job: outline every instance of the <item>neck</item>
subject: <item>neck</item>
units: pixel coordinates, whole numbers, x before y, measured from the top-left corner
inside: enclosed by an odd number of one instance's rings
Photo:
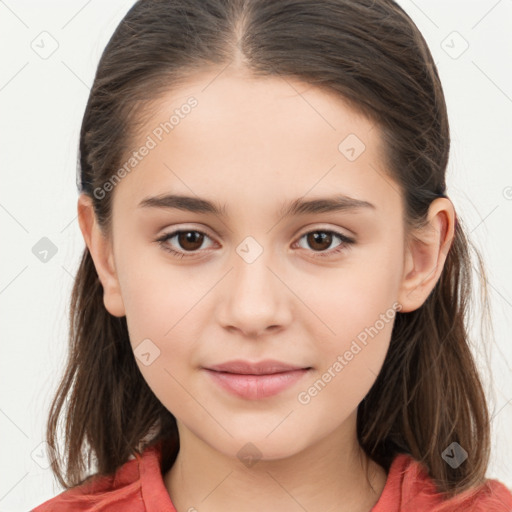
[[[178,425],[180,434],[180,451],[173,466],[164,476],[164,483],[178,512],[199,510],[203,512],[219,512],[227,510],[243,510],[247,512],[275,511],[284,512],[297,512],[306,510],[310,512],[369,512],[381,495],[387,476],[384,469],[366,456],[360,446],[354,429],[349,442],[336,431],[316,444],[286,458],[271,460],[261,459],[251,465],[245,465],[236,458],[229,457],[215,450],[182,426]]]

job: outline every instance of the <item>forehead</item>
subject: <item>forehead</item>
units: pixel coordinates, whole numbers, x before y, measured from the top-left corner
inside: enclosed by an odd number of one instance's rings
[[[254,196],[255,202],[281,200],[283,195],[291,199],[310,194],[342,193],[373,202],[397,202],[397,188],[390,188],[390,179],[385,173],[379,129],[374,123],[355,110],[339,94],[324,88],[319,88],[290,77],[254,77],[238,73],[218,71],[199,75],[162,95],[151,104],[133,149],[151,140],[151,149],[125,181],[130,181],[133,193],[138,197],[168,192],[195,194],[201,197],[212,197],[220,203],[229,203],[231,190],[238,190],[237,197],[244,196],[247,206]]]
[[[252,136],[253,147],[261,140],[268,142],[272,135],[279,134],[281,145],[291,141],[308,139],[317,143],[317,137],[327,137],[325,143],[335,141],[348,130],[366,140],[374,128],[374,124],[353,107],[338,93],[326,87],[320,88],[301,81],[294,77],[276,76],[254,77],[241,72],[207,72],[191,77],[187,81],[158,97],[151,105],[150,116],[142,128],[146,132],[154,128],[159,120],[165,122],[174,111],[180,116],[171,131],[186,135],[186,125],[195,130],[205,131],[215,127],[208,139],[216,135],[222,136],[222,130],[230,130],[230,140],[248,142],[247,135]],[[198,105],[183,114],[179,110],[187,110],[186,103],[192,96]],[[378,135],[377,130],[371,135],[373,142],[377,142]],[[177,130],[181,123],[185,128]],[[188,123],[182,123],[188,117]]]

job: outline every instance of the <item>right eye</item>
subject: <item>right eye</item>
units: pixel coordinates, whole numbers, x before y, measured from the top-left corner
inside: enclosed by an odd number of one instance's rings
[[[203,244],[205,237],[210,238],[207,234],[198,230],[186,229],[184,230],[177,230],[163,235],[156,240],[164,250],[168,251],[176,257],[180,258],[193,256],[201,247]],[[172,242],[175,238],[175,243],[181,247],[173,248]],[[186,254],[188,253],[194,253],[192,254]]]

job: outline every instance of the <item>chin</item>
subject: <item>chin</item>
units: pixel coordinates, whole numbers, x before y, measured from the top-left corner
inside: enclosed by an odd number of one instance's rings
[[[275,435],[271,440],[272,434],[268,437],[264,434],[252,437],[247,435],[233,438],[229,440],[229,444],[219,445],[216,443],[211,447],[227,455],[226,456],[239,459],[242,463],[248,467],[254,466],[257,462],[272,461],[288,458],[300,452],[304,448],[296,442],[298,438],[296,433],[287,433],[284,435]]]

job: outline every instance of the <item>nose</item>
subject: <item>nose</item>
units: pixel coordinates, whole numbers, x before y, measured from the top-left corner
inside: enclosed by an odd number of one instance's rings
[[[233,259],[233,267],[219,291],[217,314],[218,320],[224,328],[233,331],[238,331],[246,337],[259,337],[268,332],[275,332],[284,328],[291,322],[292,315],[290,302],[292,295],[279,271],[266,255],[267,251],[263,251],[261,255],[252,262],[236,255]]]

